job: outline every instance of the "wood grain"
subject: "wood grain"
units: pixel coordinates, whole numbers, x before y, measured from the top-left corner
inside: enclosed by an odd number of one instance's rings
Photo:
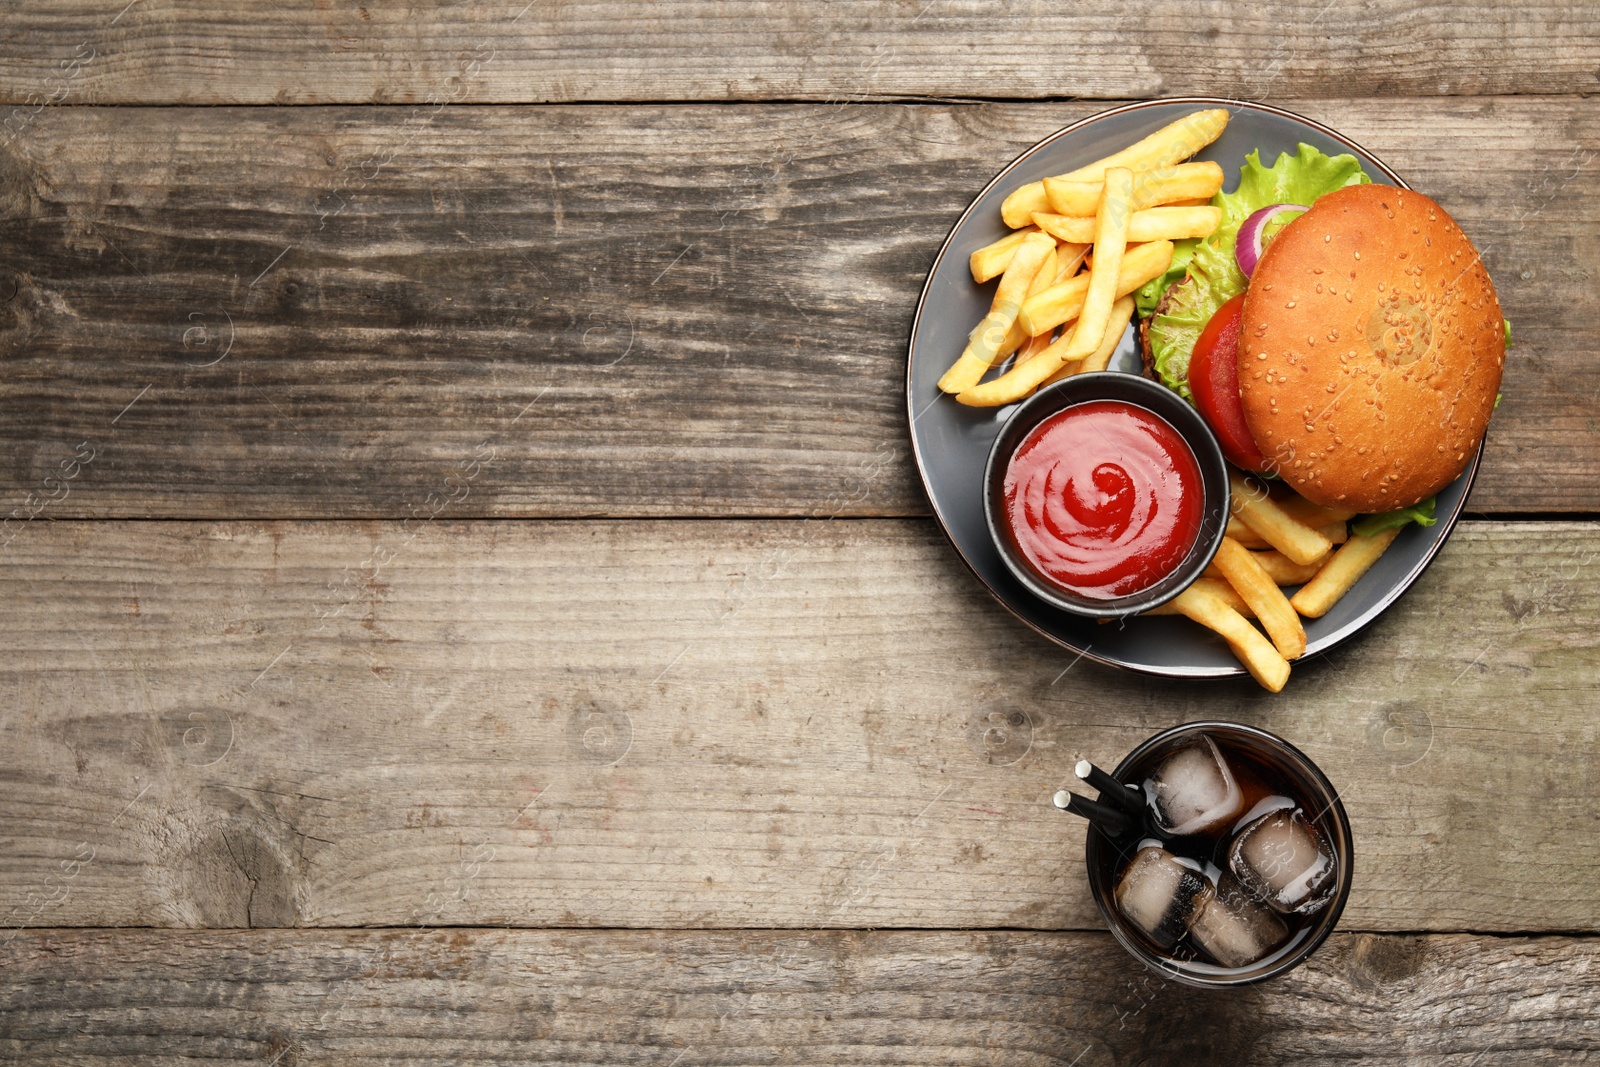
[[[1225,92],[1240,97],[1538,94],[1592,92],[1600,85],[1600,18],[1590,5],[1545,1],[1443,7],[1415,0],[1378,5],[1281,0],[1223,10],[1196,0],[1143,0],[1110,8],[1092,4],[1008,5],[1004,15],[953,0],[795,4],[684,2],[650,4],[509,0],[393,5],[291,0],[241,7],[190,0],[53,0],[19,6],[0,45],[0,100],[21,103],[68,88],[72,99],[104,104],[254,104],[417,103],[438,98],[501,103],[964,97],[993,98],[1126,98]]]
[[[0,928],[94,925],[194,927],[408,925],[1099,929],[1081,871],[1083,825],[1048,804],[1080,756],[1112,762],[1149,734],[1187,718],[1226,718],[1264,726],[1300,744],[1340,788],[1355,829],[1357,873],[1344,927],[1376,930],[1595,931],[1600,902],[1589,849],[1600,792],[1593,684],[1600,659],[1600,527],[1565,523],[1464,524],[1423,579],[1362,640],[1328,660],[1298,664],[1286,692],[1272,698],[1247,681],[1186,686],[1095,668],[1036,638],[988,598],[928,521],[444,523],[243,524],[37,521],[11,542],[0,586],[9,653],[0,668],[9,722],[0,775]]]
[[[296,1064],[320,1062],[651,1064],[1067,1064],[1096,1067],[1135,1062],[1235,1065],[1348,1063],[1354,1047],[1368,1064],[1583,1064],[1600,1060],[1600,1034],[1591,1007],[1600,993],[1600,943],[1593,938],[1335,935],[1304,967],[1274,982],[1225,994],[1180,987],[1145,971],[1104,934],[700,931],[690,933],[468,930],[215,933],[31,931],[0,950],[0,1048],[23,1063],[84,1064],[119,1059]]]
[[[906,447],[903,384],[906,336],[923,277],[950,224],[1004,159],[1094,105],[784,107],[329,109],[52,109],[0,156],[0,408],[0,515],[46,508],[52,517],[405,518],[449,500],[450,516],[917,515],[927,508]],[[1305,111],[1358,139],[1452,211],[1482,250],[1517,335],[1473,508],[1485,513],[1600,511],[1600,452],[1594,367],[1600,359],[1600,101],[1564,99],[1308,102]],[[58,484],[63,464],[81,445],[98,456],[69,487]]]

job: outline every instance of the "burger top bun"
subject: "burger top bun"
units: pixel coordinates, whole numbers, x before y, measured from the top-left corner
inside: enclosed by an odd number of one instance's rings
[[[1445,487],[1461,473],[1479,445],[1493,409],[1504,365],[1503,316],[1488,274],[1467,237],[1443,209],[1421,194],[1383,185],[1361,185],[1330,192],[1278,233],[1258,263],[1245,298],[1240,339],[1240,392],[1248,428],[1277,473],[1298,492],[1315,503],[1375,514],[1418,503]]]

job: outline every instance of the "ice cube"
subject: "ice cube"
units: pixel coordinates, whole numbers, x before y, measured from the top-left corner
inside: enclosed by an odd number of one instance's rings
[[[1179,836],[1216,829],[1238,815],[1243,800],[1241,791],[1227,763],[1211,739],[1203,734],[1197,741],[1169,755],[1144,784],[1157,826],[1166,833]]]
[[[1336,862],[1321,835],[1299,808],[1272,811],[1251,822],[1235,836],[1229,852],[1229,867],[1248,890],[1275,910],[1287,914],[1309,914],[1321,908],[1332,896],[1336,886]]]
[[[1197,944],[1225,967],[1243,967],[1261,960],[1288,936],[1287,927],[1277,914],[1254,899],[1234,877],[1223,875],[1213,894],[1199,905],[1190,926],[1190,935]]]
[[[1195,910],[1212,892],[1211,886],[1194,867],[1187,865],[1165,849],[1153,844],[1139,850],[1118,881],[1115,891],[1117,905],[1122,914],[1163,949],[1170,949],[1184,934]]]

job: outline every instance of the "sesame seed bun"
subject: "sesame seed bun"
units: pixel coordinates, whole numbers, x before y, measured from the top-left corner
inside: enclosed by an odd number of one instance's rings
[[[1432,200],[1414,192],[1381,185],[1361,185],[1327,194],[1277,234],[1259,261],[1245,299],[1239,352],[1241,397],[1249,431],[1284,481],[1314,503],[1372,514],[1415,504],[1440,491],[1460,474],[1479,445],[1492,412],[1504,365],[1503,315],[1481,259],[1455,221]]]

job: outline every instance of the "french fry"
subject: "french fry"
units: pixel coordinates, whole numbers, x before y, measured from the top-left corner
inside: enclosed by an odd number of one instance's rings
[[[1086,243],[1082,244],[1066,242],[1058,244],[1058,268],[1054,283],[1058,284],[1075,276],[1092,250],[1092,244]]]
[[[1024,331],[1032,335],[1046,332],[1081,315],[1093,272],[1092,267],[1089,276],[1081,274],[1046,288],[1025,300],[1017,319]],[[1115,295],[1119,297],[1131,293],[1149,280],[1162,274],[1171,263],[1174,246],[1170,241],[1156,241],[1127,248],[1117,275]]]
[[[1029,361],[1047,348],[1051,342],[1051,336],[1047,334],[1027,338],[1021,346],[1016,351],[1016,357],[1015,366],[1019,366]]]
[[[1273,645],[1222,597],[1197,580],[1171,601],[1180,613],[1221,635],[1252,676],[1265,688],[1273,692],[1280,692],[1289,677],[1289,664]]]
[[[1066,362],[1088,356],[1099,348],[1106,332],[1112,307],[1118,296],[1118,277],[1127,244],[1127,234],[1131,216],[1132,171],[1123,167],[1110,167],[1104,173],[1104,190],[1095,225],[1093,259],[1082,311],[1071,334],[1071,340],[1061,359]]]
[[[1401,528],[1394,528],[1369,536],[1355,535],[1339,548],[1325,566],[1291,598],[1290,604],[1302,615],[1311,618],[1319,618],[1326,614],[1337,602],[1382,555],[1399,534]]]
[[[1234,516],[1230,515],[1226,528],[1225,535],[1238,541],[1245,547],[1252,550],[1271,549],[1270,545],[1250,528]]]
[[[1329,557],[1324,557],[1306,565],[1297,564],[1275,550],[1252,553],[1257,561],[1278,586],[1301,585],[1311,580]]]
[[[1226,580],[1220,577],[1203,576],[1192,584],[1216,596],[1241,615],[1250,619],[1254,614],[1251,608]],[[1141,617],[1148,616],[1174,616],[1184,614],[1175,605],[1173,600],[1148,611],[1141,613]]]
[[[1011,285],[1007,287],[1004,275],[991,300],[990,313],[1009,314],[1014,311],[1009,305],[1016,304],[1015,313],[1020,314],[1020,303],[1025,302],[1027,296],[1039,291],[1053,283],[1058,242],[1051,238],[1047,245],[1044,240],[1051,235],[1036,232],[1025,237],[1023,243],[1027,248],[1027,255],[1019,260],[1014,255],[1012,263],[1018,268]]]
[[[1236,472],[1229,471],[1231,513],[1270,545],[1296,563],[1306,564],[1328,553],[1332,546],[1331,540],[1318,531],[1300,523],[1288,515],[1261,489],[1251,484]]]
[[[1041,387],[1049,385],[1082,372],[1083,360],[1064,364],[1041,383]]]
[[[1011,403],[1029,395],[1063,366],[1072,334],[1071,330],[1023,365],[1013,367],[998,378],[972,387],[956,395],[957,401],[968,406],[989,407]],[[1146,281],[1167,269],[1163,264],[1155,267],[1146,278],[1142,272],[1118,274],[1118,298],[1128,298],[1130,316],[1132,304],[1130,293]],[[1108,360],[1126,324],[1124,320],[1104,357]],[[1124,259],[1124,268],[1128,268],[1130,256]],[[1157,242],[1171,248],[1170,242]],[[1115,321],[1108,316],[1108,327]],[[1070,281],[1079,283],[1081,275]]]
[[[1221,209],[1214,207],[1174,207],[1168,206],[1135,211],[1128,220],[1127,241],[1131,243],[1206,237],[1215,231],[1221,220]],[[1096,219],[1040,212],[1033,214],[1034,225],[1062,241],[1080,243],[1093,239]]]
[[[956,361],[939,381],[939,388],[946,392],[957,393],[976,384],[989,367],[1020,345],[1024,337],[1015,335],[1015,343],[1005,347],[1014,338],[1011,331],[1028,290],[1046,259],[1056,248],[1055,239],[1046,234],[1034,232],[1027,235],[1017,250],[1002,277],[988,313],[969,335],[968,344]]]
[[[1047,256],[1029,287],[1030,294],[1041,289],[1057,280],[1059,276],[1060,245],[1056,247]],[[1017,350],[1017,364],[1023,363],[1048,347],[1049,339],[1047,334],[1041,337],[1032,337],[1022,333],[1014,322],[1011,329],[1025,339]]]
[[[1306,650],[1306,635],[1299,616],[1273,579],[1253,554],[1238,543],[1225,537],[1218,550],[1214,562],[1229,584],[1252,609],[1280,654],[1286,660],[1298,659]]]
[[[1028,287],[1028,295],[1041,290],[1056,281],[1058,277],[1059,254],[1060,246],[1058,245],[1048,252]]]
[[[1185,160],[1215,140],[1227,125],[1229,114],[1226,109],[1208,109],[1190,113],[1132,145],[1112,155],[1057,177],[1064,181],[1101,181],[1108,169],[1115,167],[1139,171],[1148,171],[1170,166]],[[1003,221],[1013,228],[1026,227],[1033,212],[1050,210],[1043,181],[1023,185],[1006,197],[1001,210]]]
[[[1048,347],[1048,337],[1042,339],[1031,337],[1014,320],[996,351],[993,362],[998,363],[1014,351],[1018,352],[1018,362],[1022,362]],[[1075,250],[1087,246],[1057,245],[1036,273],[1027,290],[1028,297],[1064,278],[1063,270],[1075,271],[1077,263],[1081,262],[1082,252],[1075,252],[1076,259],[1062,264],[1060,251],[1065,248]]]
[[[1355,517],[1357,513],[1350,509],[1332,509],[1317,505],[1297,494],[1291,494],[1275,499],[1279,507],[1285,512],[1303,524],[1314,528],[1339,522],[1345,522]]]
[[[1226,535],[1233,537],[1245,547],[1252,550],[1274,550],[1272,545],[1236,517],[1230,516]],[[1331,523],[1324,526],[1315,527],[1315,531],[1327,539],[1332,547],[1345,543],[1348,537],[1348,526],[1343,523]],[[1309,566],[1315,566],[1323,562],[1320,557]]]
[[[1221,187],[1225,178],[1222,167],[1214,162],[1189,162],[1173,166],[1135,173],[1133,205],[1134,211],[1187,200],[1204,205]],[[1043,183],[1051,211],[1060,215],[1090,217],[1096,213],[1104,181],[1071,181],[1059,178],[1045,178]]]
[[[1015,252],[1029,233],[1037,232],[1037,227],[1027,226],[975,251],[969,256],[969,266],[975,282],[981,284],[1001,275],[1009,265]]]
[[[1066,280],[1075,275],[1082,264],[1091,246],[1063,243],[1057,247],[1057,268],[1053,281],[1058,283]],[[1017,366],[1048,348],[1051,343],[1051,333],[1047,332],[1033,337],[1018,351]],[[1044,271],[1037,276],[1036,282],[1044,277]],[[1020,326],[1014,325],[1012,329],[1020,329]],[[1030,296],[1034,290],[1030,287]]]
[[[1134,302],[1131,295],[1120,297],[1113,307],[1112,316],[1100,349],[1084,359],[1065,364],[1045,381],[1047,385],[1079,373],[1086,373],[1106,370],[1133,314]],[[1065,343],[1069,335],[1065,334],[1056,344]]]

